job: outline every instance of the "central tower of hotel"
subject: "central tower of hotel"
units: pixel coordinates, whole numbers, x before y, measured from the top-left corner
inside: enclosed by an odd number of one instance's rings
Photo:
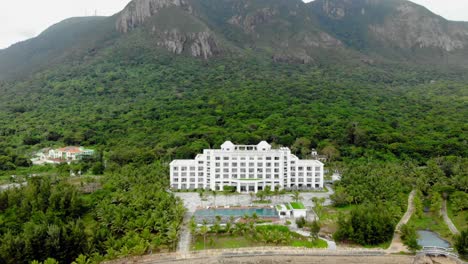
[[[170,180],[171,188],[177,190],[198,189],[223,190],[224,186],[231,186],[236,187],[237,192],[255,192],[264,190],[266,186],[270,186],[272,191],[276,188],[299,189],[310,189],[323,188],[324,164],[317,160],[300,160],[286,146],[278,149],[272,149],[271,145],[264,141],[256,145],[234,145],[231,141],[226,141],[221,145],[221,149],[205,149],[202,154],[198,154],[194,160],[173,160],[170,164]]]

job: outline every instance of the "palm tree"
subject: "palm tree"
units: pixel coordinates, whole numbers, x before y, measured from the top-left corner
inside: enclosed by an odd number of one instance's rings
[[[216,198],[217,194],[215,190],[213,190],[212,193],[214,201],[214,207],[216,207]]]
[[[278,185],[275,186],[274,194],[276,198],[277,201],[275,202],[278,202],[281,191],[280,190],[280,186]]]
[[[200,189],[198,193],[199,193],[199,195],[201,202],[202,207],[203,207],[204,193],[203,189]]]
[[[206,236],[209,230],[208,226],[205,224],[203,224],[203,225],[200,229],[199,231],[202,236],[203,236],[204,240],[204,249],[206,249]]]
[[[170,242],[171,242],[171,246],[172,250],[175,250],[176,248],[176,244],[178,240],[178,230],[176,226],[177,225],[171,225],[171,226],[167,233],[167,237]]]
[[[297,190],[293,192],[291,196],[291,198],[296,202],[300,202],[298,201],[302,200],[302,198],[299,191],[297,191]]]
[[[323,205],[325,201],[325,198],[312,197],[311,200],[314,204],[314,210],[318,217],[319,218],[321,217],[323,209]]]

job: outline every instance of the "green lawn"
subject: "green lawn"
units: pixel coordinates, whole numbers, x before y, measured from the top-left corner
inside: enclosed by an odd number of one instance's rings
[[[327,248],[327,243],[322,240],[310,241],[309,237],[304,237],[294,232],[289,231],[288,227],[276,225],[268,225],[266,226],[257,226],[254,232],[248,230],[246,233],[242,234],[210,233],[206,235],[206,239],[204,242],[204,237],[200,235],[195,236],[192,242],[192,250],[215,249],[237,248],[248,247],[277,246],[307,247],[308,248]],[[290,238],[283,240],[277,240],[277,243],[271,242],[276,240],[270,240],[271,236],[279,235],[280,233]],[[268,238],[266,240],[263,234],[267,234]],[[270,242],[264,242],[269,240]]]
[[[448,201],[447,206],[448,215],[452,221],[459,231],[463,230],[467,228],[468,228],[468,210],[466,210],[458,212],[454,212],[452,209],[451,203],[449,202]]]
[[[305,206],[300,202],[291,202],[290,205],[291,205],[293,209],[305,209]]]
[[[355,205],[348,205],[350,206],[343,207],[339,207],[327,206],[322,210],[322,214],[320,218],[320,222],[322,227],[322,231],[323,233],[332,234],[337,230],[337,222],[339,213],[348,214]]]

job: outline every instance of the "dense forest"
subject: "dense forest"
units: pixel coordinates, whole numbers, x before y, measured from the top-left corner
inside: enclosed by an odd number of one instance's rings
[[[80,256],[85,259],[91,259],[95,262],[131,255],[139,255],[151,252],[163,252],[173,250],[172,246],[178,239],[179,226],[185,211],[182,203],[166,190],[167,180],[160,165],[155,164],[150,166],[126,166],[105,176],[103,188],[90,194],[84,194],[78,187],[65,182],[59,178],[39,177],[28,180],[28,185],[17,189],[13,189],[0,193],[0,263],[28,263],[33,260],[44,260],[52,258],[62,263],[70,263]]]
[[[226,140],[248,144],[266,140],[278,145],[291,146],[305,142],[306,148],[328,149],[332,156],[338,155],[343,159],[413,160],[423,165],[428,158],[451,155],[466,157],[466,126],[462,123],[468,113],[465,103],[466,87],[458,75],[442,74],[435,71],[378,69],[363,67],[352,69],[336,66],[313,67],[309,65],[279,64],[257,59],[241,59],[228,63],[222,60],[205,62],[167,55],[156,57],[142,53],[137,59],[128,60],[125,56],[90,65],[66,67],[36,75],[32,80],[18,83],[2,83],[0,89],[0,133],[1,145],[0,168],[7,169],[26,165],[17,155],[24,156],[42,147],[73,145],[93,146],[103,152],[106,158],[120,165],[143,159],[150,163],[155,160],[175,158],[190,158],[204,148],[217,146]]]

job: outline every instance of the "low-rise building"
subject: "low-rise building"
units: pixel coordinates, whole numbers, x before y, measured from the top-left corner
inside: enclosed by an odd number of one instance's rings
[[[221,145],[221,149],[205,149],[202,154],[198,154],[193,160],[175,160],[170,163],[170,180],[171,188],[177,190],[183,190],[206,189],[220,191],[226,186],[234,186],[238,192],[254,192],[265,190],[265,186],[270,186],[271,190],[280,189],[314,189],[323,188],[324,180],[324,164],[318,160],[302,160],[290,152],[290,148],[284,147],[274,149],[267,142],[263,141],[256,145],[234,145],[231,141],[227,141]]]
[[[57,164],[65,162],[79,161],[86,157],[92,157],[94,154],[94,150],[88,149],[83,148],[85,147],[67,146],[67,147],[56,149],[46,148],[39,151],[33,156],[35,156],[32,160],[33,164]]]

